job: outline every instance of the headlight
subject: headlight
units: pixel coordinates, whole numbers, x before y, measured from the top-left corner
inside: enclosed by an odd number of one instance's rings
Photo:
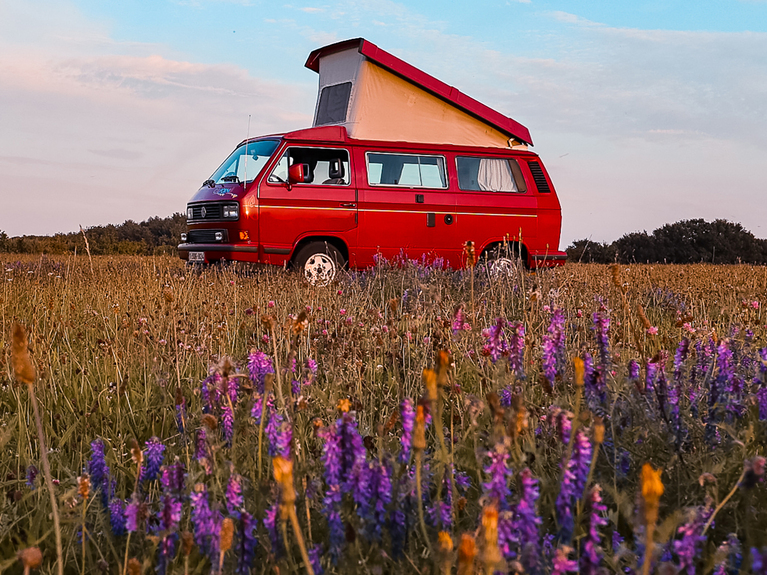
[[[193,209],[192,207],[188,207],[187,210],[187,219],[191,220],[192,218],[193,220]]]
[[[228,204],[223,206],[223,217],[227,219],[237,219],[239,216],[239,204]]]
[[[181,233],[181,241],[186,242],[187,238],[187,234],[185,233]]]
[[[223,232],[215,232],[215,236],[214,236],[216,241],[222,241],[224,236]]]

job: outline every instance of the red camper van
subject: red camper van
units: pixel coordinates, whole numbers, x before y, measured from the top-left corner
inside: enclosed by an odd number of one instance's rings
[[[328,282],[342,265],[360,269],[375,264],[376,256],[438,259],[451,267],[465,266],[464,243],[473,240],[477,252],[502,267],[508,263],[507,245],[531,267],[563,265],[567,254],[558,251],[562,211],[551,180],[539,157],[527,149],[533,142],[525,127],[360,38],[321,48],[311,53],[305,66],[319,73],[320,81],[313,128],[243,141],[203,185],[187,206],[188,231],[178,247],[181,259],[201,263],[230,260],[292,266],[303,271],[310,282]]]

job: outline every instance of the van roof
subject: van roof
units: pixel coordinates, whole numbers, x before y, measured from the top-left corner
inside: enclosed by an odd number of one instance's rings
[[[409,150],[425,150],[438,151],[444,149],[453,152],[459,152],[463,150],[472,153],[505,153],[512,152],[524,155],[539,156],[536,153],[523,147],[512,148],[485,147],[457,144],[451,144],[379,140],[358,139],[350,137],[344,125],[331,125],[305,128],[280,134],[272,134],[253,137],[243,141],[239,145],[249,142],[266,139],[283,139],[289,142],[315,142],[319,144],[339,144],[363,146],[373,148],[385,148]]]
[[[445,83],[385,51],[363,38],[355,38],[321,47],[311,52],[305,64],[308,69],[320,73],[320,59],[327,56],[356,48],[362,56],[403,79],[506,134],[523,143],[532,145],[532,139],[528,128],[513,119],[498,112]]]

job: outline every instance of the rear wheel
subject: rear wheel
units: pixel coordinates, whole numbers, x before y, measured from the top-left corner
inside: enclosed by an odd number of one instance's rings
[[[303,247],[295,257],[294,266],[310,284],[322,286],[327,285],[337,277],[339,270],[345,265],[345,259],[339,250],[332,245],[325,242],[312,242]]]
[[[523,253],[517,244],[510,244],[508,245],[497,245],[487,250],[483,254],[482,259],[485,261],[488,274],[491,278],[496,279],[513,276],[520,269],[524,269]]]

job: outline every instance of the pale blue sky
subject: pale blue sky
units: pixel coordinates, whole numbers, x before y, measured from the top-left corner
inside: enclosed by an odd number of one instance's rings
[[[0,228],[11,235],[50,233],[183,211],[186,201],[246,132],[251,114],[250,134],[284,131],[310,125],[318,76],[302,66],[310,50],[331,42],[360,35],[526,125],[553,178],[563,205],[563,247],[578,237],[603,240],[685,218],[725,218],[742,223],[760,237],[767,237],[767,203],[763,201],[767,170],[767,1],[642,2],[517,0],[460,2],[335,1],[282,3],[252,0],[48,1],[0,0],[0,177],[4,208],[0,213]]]

